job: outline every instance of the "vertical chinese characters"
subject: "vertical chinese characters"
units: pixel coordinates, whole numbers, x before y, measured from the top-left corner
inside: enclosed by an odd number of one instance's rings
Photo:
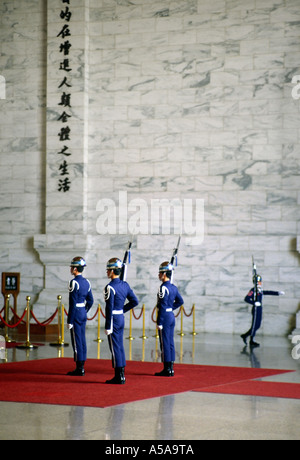
[[[72,70],[70,60],[70,52],[72,45],[70,41],[71,34],[70,25],[72,14],[70,10],[70,0],[61,0],[63,4],[68,4],[60,11],[60,18],[63,23],[62,27],[57,36],[61,41],[59,45],[59,51],[62,55],[62,59],[59,63],[59,71],[61,71],[63,75],[58,85],[59,95],[59,100],[58,105],[61,111],[61,112],[57,120],[61,126],[58,135],[59,142],[64,143],[57,153],[60,158],[60,163],[58,169],[59,180],[58,181],[58,192],[66,192],[70,190],[71,185],[69,167],[67,158],[72,155],[69,144],[71,140],[71,129],[70,124],[72,116],[69,110],[71,107],[71,74]]]

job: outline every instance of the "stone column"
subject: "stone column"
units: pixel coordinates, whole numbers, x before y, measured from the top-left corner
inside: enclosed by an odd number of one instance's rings
[[[34,246],[44,266],[44,287],[34,308],[46,308],[42,313],[47,316],[47,305],[53,309],[58,294],[67,289],[66,278],[70,277],[68,266],[73,257],[77,255],[85,256],[87,223],[86,216],[87,189],[88,133],[88,78],[89,0],[77,0],[73,2],[65,0],[50,0],[47,7],[47,100],[46,123],[46,179],[45,234],[34,236]]]

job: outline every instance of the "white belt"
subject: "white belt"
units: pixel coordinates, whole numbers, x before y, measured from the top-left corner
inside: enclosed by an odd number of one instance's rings
[[[168,308],[167,310],[166,308],[166,312],[172,312],[174,310],[172,308]]]
[[[77,302],[76,307],[85,307],[85,303],[78,303]]]
[[[114,310],[113,309],[112,314],[117,315],[119,315],[123,314],[123,310]]]

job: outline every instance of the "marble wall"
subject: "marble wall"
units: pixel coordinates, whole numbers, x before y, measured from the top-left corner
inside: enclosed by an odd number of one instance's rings
[[[67,303],[65,288],[69,276],[68,261],[79,251],[88,261],[87,275],[93,283],[96,300],[103,303],[102,290],[105,284],[105,261],[113,255],[122,257],[129,231],[135,232],[129,281],[146,307],[148,325],[152,326],[151,315],[158,286],[157,267],[161,261],[169,258],[181,229],[183,233],[175,279],[185,299],[187,313],[195,303],[197,331],[239,333],[248,328],[251,318],[243,299],[251,285],[251,259],[253,254],[266,289],[285,290],[286,296],[266,298],[262,334],[284,335],[293,329],[299,305],[299,255],[296,236],[300,234],[299,153],[300,100],[292,95],[292,76],[300,75],[299,0],[184,0],[69,0],[69,7],[72,12],[72,44],[77,51],[76,71],[73,76],[76,120],[85,122],[79,126],[83,143],[77,145],[78,153],[73,163],[76,176],[76,188],[61,194],[54,188],[55,170],[53,139],[54,87],[49,80],[55,60],[55,14],[67,6],[60,1],[24,0],[20,2],[0,1],[0,73],[6,79],[6,100],[1,99],[0,150],[1,178],[0,249],[2,256],[2,271],[21,271],[22,297],[31,294],[41,317],[48,317],[59,293]],[[155,217],[150,208],[163,200],[168,209]],[[77,184],[80,190],[80,208],[76,200]],[[191,329],[191,318],[185,318],[186,328]]]

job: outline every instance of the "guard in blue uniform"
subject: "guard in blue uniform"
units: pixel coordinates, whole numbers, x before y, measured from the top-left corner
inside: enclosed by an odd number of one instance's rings
[[[175,319],[173,311],[183,305],[183,300],[176,286],[170,282],[174,268],[172,264],[166,261],[161,264],[159,268],[159,278],[162,283],[159,289],[157,305],[158,309],[157,322],[157,326],[159,334],[162,360],[164,368],[161,372],[154,374],[157,376],[163,376],[170,377],[174,376],[174,370],[173,366],[175,359],[174,331],[175,329]]]
[[[262,311],[263,297],[264,295],[275,296],[284,295],[284,291],[277,291],[263,290],[262,285],[262,279],[260,275],[257,275],[257,285],[258,291],[257,295],[257,299],[255,302],[255,288],[253,287],[246,296],[244,301],[253,306],[252,307],[252,322],[251,327],[246,333],[241,335],[241,337],[247,346],[247,339],[250,335],[250,347],[253,348],[261,346],[253,340],[258,329],[260,328],[262,320]],[[253,277],[253,282],[255,285],[255,277]]]
[[[85,374],[84,366],[87,356],[86,337],[85,333],[87,317],[87,313],[92,306],[94,301],[90,282],[82,276],[82,273],[86,264],[85,260],[80,256],[75,258],[71,261],[70,268],[70,272],[74,277],[69,284],[69,307],[67,324],[70,330],[72,344],[74,352],[74,360],[76,363],[76,369],[68,373],[68,375],[77,376],[84,376]]]
[[[105,332],[108,337],[109,346],[112,356],[112,365],[116,374],[111,380],[107,380],[106,383],[111,384],[125,384],[125,371],[126,361],[123,340],[124,325],[125,325],[124,313],[125,313],[138,305],[138,299],[126,281],[119,280],[123,264],[121,260],[117,258],[112,258],[106,263],[107,275],[111,280],[104,290],[104,298],[106,303],[105,314],[106,318],[105,325]],[[124,302],[128,300],[126,304]]]

